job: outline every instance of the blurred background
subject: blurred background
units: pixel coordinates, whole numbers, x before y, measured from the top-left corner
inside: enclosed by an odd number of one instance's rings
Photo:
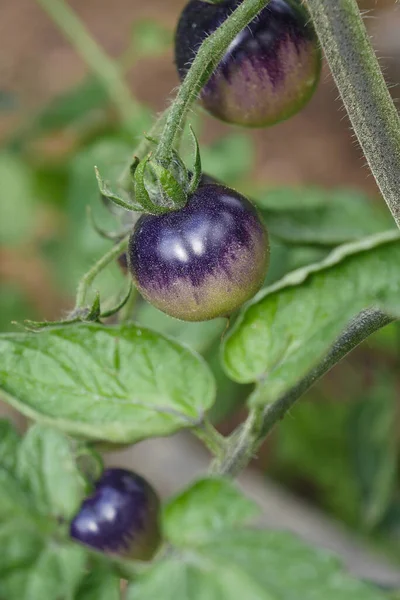
[[[0,331],[16,331],[13,321],[53,319],[61,317],[71,307],[77,282],[88,267],[109,248],[110,243],[97,235],[86,218],[86,206],[91,205],[98,224],[115,230],[116,222],[101,204],[93,171],[95,163],[114,182],[155,113],[162,112],[178,83],[172,56],[173,31],[184,0],[72,0],[68,2],[106,53],[115,60],[130,87],[133,120],[129,128],[121,124],[120,115],[99,81],[36,0],[0,0],[0,244]],[[368,340],[309,392],[267,441],[253,467],[268,481],[274,480],[293,497],[332,518],[394,562],[400,564],[400,486],[399,474],[400,326],[392,325]],[[203,145],[203,170],[258,199],[271,226],[272,262],[268,283],[299,266],[320,260],[337,244],[392,225],[386,209],[354,138],[326,65],[320,86],[310,104],[297,116],[270,129],[250,132],[222,125],[200,110],[190,116]],[[186,325],[166,317],[138,300],[135,307],[135,319],[184,340],[206,356],[219,383],[218,401],[211,417],[226,434],[245,416],[243,405],[250,388],[231,383],[220,370],[217,352],[224,321]],[[399,97],[400,67],[400,11],[393,0],[365,0],[360,3],[394,97]],[[96,287],[111,304],[127,288],[117,264],[96,280]],[[361,222],[355,209],[348,232],[346,210],[359,204],[367,207]],[[311,198],[309,214],[293,212],[293,198],[301,203]],[[313,206],[313,192],[323,188],[324,206]],[[26,424],[20,416],[12,415],[21,428]],[[280,210],[289,197],[290,211]],[[3,414],[10,414],[6,406],[0,406]]]

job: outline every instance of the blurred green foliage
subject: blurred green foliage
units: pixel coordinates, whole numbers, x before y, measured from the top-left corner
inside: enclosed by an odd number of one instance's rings
[[[11,153],[3,152],[0,156],[0,179],[1,183],[3,200],[0,204],[0,244],[10,246],[18,245],[29,241],[34,236],[35,222],[38,207],[34,191],[34,173],[30,167],[17,156]]]

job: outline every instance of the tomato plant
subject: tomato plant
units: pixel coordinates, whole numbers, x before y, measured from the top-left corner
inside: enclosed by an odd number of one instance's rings
[[[59,274],[60,290],[68,289],[78,264],[83,267],[74,305],[57,320],[24,321],[21,331],[0,334],[0,393],[3,400],[32,422],[24,437],[7,420],[0,420],[0,598],[7,600],[150,600],[156,599],[265,600],[382,600],[389,596],[372,581],[363,581],[348,573],[328,552],[313,548],[290,533],[253,526],[259,508],[234,482],[277,428],[280,479],[296,469],[306,479],[313,470],[325,505],[335,507],[350,525],[360,517],[363,534],[398,523],[398,449],[392,428],[397,416],[389,372],[382,384],[384,404],[372,392],[367,401],[321,409],[307,406],[294,425],[289,419],[278,425],[315,383],[362,341],[400,319],[400,123],[355,0],[190,0],[176,20],[175,53],[181,84],[174,99],[157,119],[132,95],[122,76],[123,64],[115,64],[94,41],[64,0],[37,0],[89,64],[92,78],[36,121],[40,131],[81,118],[82,103],[74,115],[74,97],[80,93],[95,110],[111,101],[119,116],[118,131],[96,143],[86,142],[68,164],[68,174],[56,190],[68,189],[65,200],[75,218],[74,237],[58,247],[65,269]],[[267,127],[292,116],[306,105],[318,83],[324,53],[356,135],[388,208],[380,210],[355,191],[312,188],[261,190],[252,182],[252,152],[247,138],[236,131],[210,148],[199,144],[195,112],[197,99],[215,117],[236,126]],[[140,475],[119,465],[108,466],[107,453],[185,430],[200,440],[211,454],[210,468],[162,505],[144,466]],[[28,237],[33,213],[28,192],[33,174],[14,157],[21,140],[16,137],[0,164],[0,173],[14,184],[13,202],[22,196],[28,207],[26,222],[4,217],[6,239]],[[212,422],[221,407],[221,387],[225,396],[246,403],[247,417],[228,435],[222,435]],[[137,32],[127,56],[138,56],[171,44],[171,37],[150,23],[142,24],[143,40]],[[327,477],[326,466],[334,446],[339,460]],[[86,201],[94,211],[85,222],[82,208]],[[345,496],[334,489],[343,474]],[[347,444],[346,427],[351,427],[351,444]]]

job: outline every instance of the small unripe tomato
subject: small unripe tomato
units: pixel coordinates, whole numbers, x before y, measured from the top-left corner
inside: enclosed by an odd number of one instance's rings
[[[70,533],[71,537],[84,544],[100,551],[126,556],[141,560],[150,560],[158,547],[160,542],[159,515],[159,502],[157,494],[147,481],[136,473],[123,469],[111,468],[104,471],[101,477],[96,483],[93,494],[84,500],[78,513],[72,521],[70,527]]]
[[[256,293],[263,284],[269,262],[268,235],[255,207],[242,195],[222,185],[206,184],[196,190],[183,209],[158,216],[144,215],[137,222],[130,239],[128,251],[128,263],[135,284],[143,297],[156,307],[169,315],[185,321],[204,321],[220,316],[228,316]]]
[[[312,96],[319,79],[321,67],[321,54],[317,38],[306,11],[299,0],[272,0],[253,21],[234,39],[224,57],[202,91],[200,96],[203,106],[214,116],[228,123],[252,127],[261,127],[271,125],[286,119],[300,110]],[[175,54],[179,77],[183,80],[200,46],[206,37],[215,31],[244,0],[226,0],[215,5],[199,0],[190,0],[181,14],[175,37]]]

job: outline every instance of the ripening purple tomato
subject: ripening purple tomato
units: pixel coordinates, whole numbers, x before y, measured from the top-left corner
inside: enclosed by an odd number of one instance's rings
[[[272,0],[253,21],[235,38],[221,62],[203,89],[200,96],[203,105],[212,115],[228,123],[252,127],[269,126],[286,119],[300,110],[312,96],[319,79],[321,67],[321,54],[317,38],[306,11],[299,0]],[[190,0],[181,14],[175,37],[175,54],[179,77],[183,80],[201,44],[207,36],[217,29],[243,0],[226,0],[218,4],[212,4],[199,0]]]
[[[160,542],[159,517],[159,502],[157,494],[147,481],[135,473],[124,469],[111,468],[104,471],[100,479],[96,482],[94,492],[87,498],[83,502],[78,513],[70,524],[70,536],[82,543],[100,551],[122,555],[141,560],[148,560],[152,558]]]
[[[255,208],[244,196],[222,185],[209,184],[198,187],[183,209],[158,216],[144,215],[137,222],[131,236],[128,251],[129,267],[135,283],[140,292],[151,304],[171,316],[187,321],[201,321],[229,315],[257,292],[263,284],[269,262],[268,234]]]

